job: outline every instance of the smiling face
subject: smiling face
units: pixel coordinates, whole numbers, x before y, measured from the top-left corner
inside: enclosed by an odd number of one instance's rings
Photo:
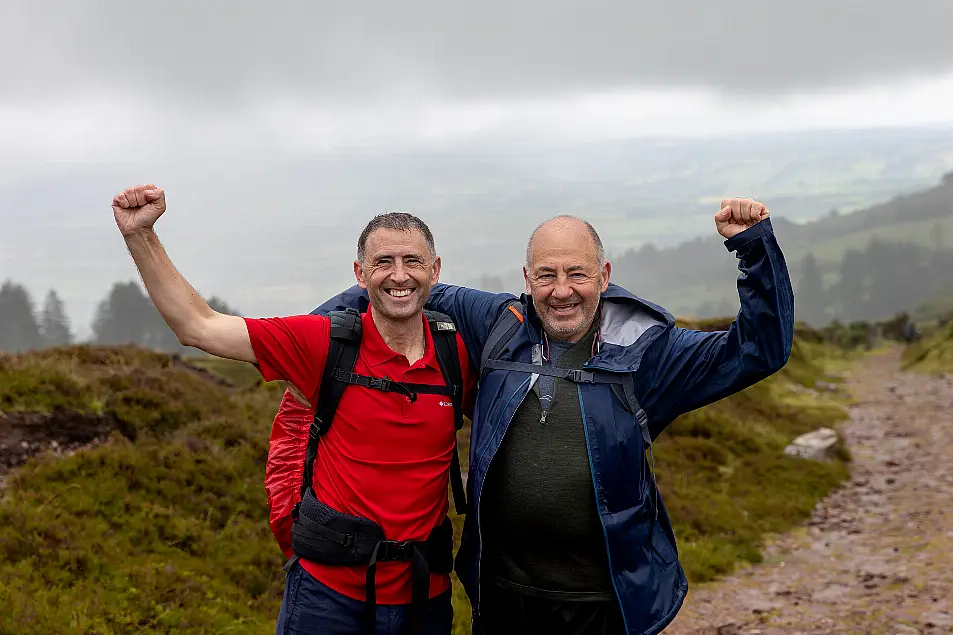
[[[532,296],[536,311],[547,334],[557,339],[576,343],[587,333],[597,313],[601,294],[608,286],[611,266],[604,259],[602,252],[586,224],[578,219],[561,217],[541,225],[534,234],[527,251],[527,266],[523,268],[527,294]]]
[[[439,280],[440,260],[433,254],[424,235],[416,229],[401,230],[382,227],[374,230],[368,235],[363,251],[363,261],[355,261],[354,270],[359,286],[367,290],[376,315],[392,321],[401,321],[418,317],[428,298],[432,287]]]

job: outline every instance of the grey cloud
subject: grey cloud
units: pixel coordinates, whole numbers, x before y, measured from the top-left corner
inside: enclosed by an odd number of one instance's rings
[[[107,89],[126,96],[183,99],[193,108],[217,109],[273,94],[311,99],[318,104],[374,104],[377,99],[439,99],[460,100],[531,97],[642,86],[709,86],[737,96],[752,92],[835,88],[860,82],[953,71],[953,48],[949,44],[953,7],[949,0],[911,1],[804,0],[797,2],[730,0],[667,3],[661,2],[536,0],[510,3],[498,0],[464,3],[405,0],[401,2],[200,2],[177,0],[159,2],[35,0],[5,3],[0,10],[0,65],[4,78],[0,99],[47,97],[67,99],[78,91]]]

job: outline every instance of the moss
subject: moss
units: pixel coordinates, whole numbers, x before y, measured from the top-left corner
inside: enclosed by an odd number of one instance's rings
[[[264,383],[259,372],[253,367],[246,363],[204,355],[194,355],[184,358],[185,362],[208,371],[237,388],[242,389],[253,388]]]
[[[193,452],[184,441],[112,444],[62,460],[35,460],[17,474],[0,511],[0,549],[4,556],[0,571],[0,631],[20,632],[27,628],[48,632],[121,632],[142,628],[161,615],[149,632],[213,631],[238,626],[237,632],[260,632],[271,627],[282,589],[282,559],[269,532],[260,467],[248,452],[226,450],[220,443],[207,439],[201,452]]]
[[[0,411],[15,412],[23,411],[38,412],[51,412],[57,410],[86,411],[90,405],[85,397],[83,387],[63,373],[37,371],[33,369],[19,369],[15,367],[0,367]]]
[[[904,369],[931,374],[953,373],[953,320],[907,347],[904,351],[902,360]]]
[[[172,357],[133,347],[92,348],[88,347],[70,347],[43,351],[5,359],[0,367],[0,410],[38,412],[67,411],[112,416],[121,422],[124,432],[132,438],[143,433],[164,436],[189,422],[215,415],[234,414],[240,406],[228,399],[226,388],[184,367],[177,365]]]

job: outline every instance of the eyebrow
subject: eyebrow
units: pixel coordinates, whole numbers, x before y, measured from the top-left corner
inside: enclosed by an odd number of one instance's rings
[[[399,257],[393,253],[388,253],[377,254],[373,256],[372,262],[378,262],[383,259],[387,258],[392,259]],[[415,252],[408,252],[398,256],[404,259],[408,259],[415,258],[422,260],[426,260],[425,256],[419,253]]]
[[[547,265],[543,265],[538,267],[534,270],[536,274],[545,273],[555,273],[556,269],[553,267]],[[572,273],[581,271],[583,272],[587,272],[587,268],[583,265],[574,265],[566,268],[567,273]]]

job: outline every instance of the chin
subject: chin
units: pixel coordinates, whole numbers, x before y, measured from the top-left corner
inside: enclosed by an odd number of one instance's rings
[[[386,318],[394,320],[399,320],[408,319],[415,316],[422,310],[422,306],[407,306],[397,307],[391,306],[386,303],[379,307],[379,312]]]
[[[555,336],[561,339],[567,336],[570,336],[578,332],[582,327],[576,322],[563,322],[551,320],[543,323],[546,330],[551,336]]]

